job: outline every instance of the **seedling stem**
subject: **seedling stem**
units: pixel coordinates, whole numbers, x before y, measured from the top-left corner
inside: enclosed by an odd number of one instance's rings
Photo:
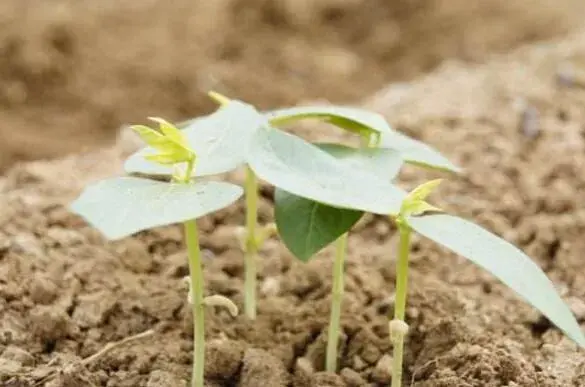
[[[326,371],[331,372],[336,372],[337,368],[337,355],[339,336],[341,308],[344,290],[344,264],[346,256],[348,234],[344,233],[336,242],[336,248],[333,271],[332,299],[331,304],[331,312],[330,316],[328,334],[326,354]]]
[[[246,205],[246,226],[247,230],[246,234],[245,253],[245,284],[244,303],[245,315],[250,319],[254,320],[256,317],[256,263],[258,254],[257,231],[258,193],[258,183],[257,178],[253,171],[248,167],[246,167],[246,181],[245,185]]]
[[[193,297],[192,311],[193,315],[194,342],[193,361],[192,387],[204,387],[204,368],[205,346],[204,317],[203,276],[200,253],[198,232],[196,220],[189,220],[184,223],[185,235],[188,250],[189,262],[191,290]]]
[[[396,290],[395,295],[394,318],[390,322],[389,326],[390,330],[390,336],[393,346],[392,387],[401,387],[402,381],[403,354],[404,338],[406,334],[405,313],[408,279],[408,269],[410,245],[411,230],[407,223],[399,217],[397,220],[398,229],[400,238],[399,243],[399,253],[396,265]]]

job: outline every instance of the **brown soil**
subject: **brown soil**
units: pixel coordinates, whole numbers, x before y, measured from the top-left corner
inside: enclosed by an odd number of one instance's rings
[[[205,95],[210,87],[266,108],[294,104],[303,99],[324,99],[339,102],[365,97],[389,81],[405,80],[433,68],[447,58],[457,57],[470,61],[483,61],[488,53],[505,51],[520,44],[551,37],[569,30],[580,23],[585,12],[581,0],[557,0],[553,8],[548,0],[494,0],[471,3],[467,0],[386,1],[382,0],[230,0],[196,1],[190,0],[125,2],[107,0],[91,3],[68,0],[27,1],[2,0],[0,11],[0,171],[16,160],[55,156],[67,151],[77,151],[109,141],[120,125],[143,120],[146,116],[157,115],[175,119],[193,117],[213,107]]]
[[[554,11],[511,5],[507,15],[522,15],[522,20],[549,20],[544,30],[519,21],[500,35],[483,31],[480,23],[506,6],[476,6],[486,12],[461,12],[465,38],[448,22],[431,24],[425,30],[414,16],[421,5],[391,16],[418,31],[427,44],[386,57],[360,39],[334,34],[335,28],[305,20],[300,11],[291,15],[264,2],[263,12],[247,9],[250,24],[242,22],[227,37],[210,35],[220,27],[210,23],[191,30],[187,8],[168,9],[153,1],[132,10],[133,22],[108,2],[90,10],[65,1],[55,23],[47,21],[54,10],[44,3],[27,10],[28,21],[4,25],[15,41],[1,49],[20,53],[0,59],[1,74],[17,84],[0,88],[5,140],[7,127],[24,129],[11,137],[6,157],[42,157],[103,138],[104,129],[157,112],[172,117],[186,116],[212,107],[203,99],[194,65],[206,74],[220,74],[221,88],[265,106],[321,96],[333,100],[354,98],[375,90],[380,80],[414,75],[453,55],[468,57],[456,50],[464,39],[477,39],[477,60],[486,52],[506,49],[527,39],[540,38],[566,27]],[[188,381],[192,349],[191,324],[184,281],[187,268],[180,227],[164,227],[110,244],[65,208],[87,182],[120,172],[121,159],[137,146],[124,131],[114,147],[50,162],[41,161],[14,165],[0,181],[0,386],[72,386],[183,386]],[[453,212],[474,219],[524,249],[543,267],[585,327],[585,262],[582,257],[585,214],[581,204],[585,199],[585,35],[585,31],[548,44],[536,45],[474,67],[458,62],[447,62],[426,77],[380,91],[364,104],[383,113],[400,130],[431,143],[468,170],[464,176],[445,183],[432,201]],[[219,309],[207,310],[207,374],[209,386],[375,386],[388,384],[389,345],[386,316],[393,309],[395,231],[386,220],[371,216],[351,235],[343,313],[343,336],[339,374],[322,373],[331,281],[331,250],[305,265],[294,260],[276,239],[268,241],[263,249],[259,276],[259,318],[253,323]],[[535,311],[486,273],[424,240],[415,237],[407,318],[411,328],[407,346],[405,385],[420,387],[482,386],[533,387],[585,387],[585,355]],[[200,221],[207,293],[224,295],[242,306],[242,257],[234,237],[234,227],[244,222],[242,203]],[[328,74],[329,67],[316,60],[302,76],[281,76],[303,63],[294,43],[315,50],[333,47],[371,53],[360,66],[369,74],[354,86],[343,73]],[[46,37],[76,36],[71,62],[56,51],[36,50]],[[31,139],[42,123],[50,133],[72,136],[58,147],[43,137]],[[153,333],[95,357],[106,345],[152,329]],[[402,174],[402,182],[409,187],[432,175],[410,168]],[[260,212],[262,222],[271,221],[270,190],[265,190]],[[263,45],[250,46],[237,39],[246,25],[248,37],[264,36]],[[150,42],[120,51],[116,36]],[[166,30],[166,13],[181,20],[176,31]],[[286,36],[293,49],[278,51],[274,42]],[[192,55],[193,62],[178,61],[179,45]],[[444,44],[429,41],[436,31],[445,31]],[[327,10],[361,2],[328,2]],[[307,43],[310,36],[322,36],[323,47]],[[431,13],[438,20],[450,20],[448,11]],[[266,84],[265,77],[287,83],[286,92],[280,84]],[[384,15],[370,10],[371,26]],[[238,8],[238,3],[225,1],[216,7]],[[38,32],[23,40],[21,33],[31,29]],[[318,17],[331,18],[331,11],[322,11]],[[153,50],[161,50],[161,58],[152,58]],[[140,36],[135,28],[150,27]],[[95,32],[106,26],[112,28],[99,35]],[[334,12],[334,20],[349,22]],[[352,12],[368,13],[357,6]],[[171,38],[181,43],[167,46]]]

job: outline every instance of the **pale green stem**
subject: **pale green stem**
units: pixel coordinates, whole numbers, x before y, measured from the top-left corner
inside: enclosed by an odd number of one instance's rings
[[[331,372],[336,372],[337,368],[338,349],[340,322],[341,308],[344,290],[344,265],[346,253],[348,234],[346,233],[336,241],[336,249],[333,270],[333,278],[331,308],[326,354],[326,371]]]
[[[398,226],[400,238],[399,245],[399,253],[396,268],[396,291],[395,296],[394,319],[403,322],[405,318],[405,313],[407,293],[408,277],[408,271],[410,244],[411,230],[407,224],[399,219]],[[395,332],[390,332],[391,339],[393,344],[393,357],[392,380],[392,387],[401,387],[402,383],[403,357],[404,338],[405,332],[398,328]]]
[[[258,254],[257,237],[257,223],[258,201],[258,184],[257,177],[251,169],[247,166],[245,188],[246,202],[246,231],[245,256],[245,284],[244,303],[245,315],[252,320],[256,318],[256,264]]]
[[[184,223],[185,235],[188,252],[190,275],[191,290],[193,301],[192,308],[194,337],[193,366],[191,387],[204,387],[204,381],[205,342],[204,323],[204,306],[203,299],[204,287],[202,266],[197,225],[196,220],[189,220]]]

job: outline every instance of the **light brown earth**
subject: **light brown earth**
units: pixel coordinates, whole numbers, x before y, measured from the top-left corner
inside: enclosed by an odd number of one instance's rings
[[[227,1],[212,3],[174,2],[172,9],[158,1],[122,6],[106,1],[90,5],[74,2],[4,3],[0,4],[0,107],[2,151],[6,167],[15,159],[46,157],[112,140],[119,125],[155,114],[179,120],[213,109],[203,94],[210,87],[267,108],[320,98],[336,102],[361,99],[365,106],[383,113],[396,128],[430,143],[466,169],[466,175],[445,181],[432,202],[462,216],[470,217],[522,248],[545,270],[585,327],[585,206],[585,31],[560,35],[573,27],[582,6],[566,0],[552,10],[539,0],[512,5],[495,1],[473,7],[462,1],[401,3],[392,7],[358,1],[296,2],[260,2],[258,8]],[[192,342],[185,284],[186,260],[180,227],[160,228],[111,244],[65,208],[85,183],[120,172],[122,157],[136,148],[132,138],[123,135],[114,146],[61,159],[14,164],[0,180],[0,384],[4,386],[182,386],[189,378]],[[338,375],[322,373],[324,338],[329,309],[331,250],[305,265],[294,260],[276,238],[267,242],[260,261],[259,317],[255,323],[209,308],[207,315],[207,374],[209,386],[387,386],[386,364],[390,353],[386,316],[392,307],[396,237],[393,226],[374,216],[351,234],[343,314],[344,339]],[[585,386],[585,354],[504,286],[469,263],[417,237],[414,246],[407,318],[412,330],[407,343],[405,386],[428,387],[570,387]],[[243,222],[242,202],[200,222],[205,260],[206,292],[230,297],[241,307],[242,259],[232,229]],[[92,359],[105,345],[154,328],[155,332]],[[407,188],[434,175],[408,167],[400,178]],[[261,205],[261,222],[272,220],[270,190],[265,190]],[[330,128],[304,127],[299,131],[313,137]],[[487,54],[510,50],[522,42],[531,44],[497,58]],[[303,14],[304,5],[317,8],[315,21]],[[409,81],[383,89],[383,81]],[[214,7],[240,11],[217,14]]]

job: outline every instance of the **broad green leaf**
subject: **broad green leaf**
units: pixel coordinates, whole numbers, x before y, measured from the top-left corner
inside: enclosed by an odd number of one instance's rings
[[[392,130],[382,115],[372,112],[357,108],[342,106],[307,106],[303,107],[297,107],[274,110],[265,113],[270,120],[272,125],[276,126],[285,125],[303,119],[318,119],[332,124],[359,135],[366,135],[372,132],[386,133]]]
[[[364,171],[368,171],[386,179],[391,180],[395,178],[399,172],[403,164],[403,160],[399,152],[391,149],[375,148],[354,148],[340,144],[328,143],[316,143],[315,145],[324,151],[333,156],[349,168],[355,168]]]
[[[71,205],[72,211],[80,215],[109,239],[119,239],[146,229],[185,221],[198,218],[223,208],[231,204],[241,196],[243,191],[240,187],[226,182],[195,182],[191,184],[177,183],[169,183],[134,177],[118,177],[98,182],[86,188],[82,194]]]
[[[473,223],[458,217],[445,214],[421,216],[407,218],[408,223],[415,231],[462,256],[472,261],[495,276],[543,314],[569,337],[585,349],[585,337],[572,313],[556,291],[554,286],[541,269],[526,255],[520,249]]]
[[[362,211],[333,207],[308,199],[294,195],[277,188],[275,192],[275,218],[279,234],[287,248],[299,259],[306,261],[352,228],[363,215]],[[398,174],[403,162],[399,154],[393,150],[368,148],[357,149],[337,144],[322,143],[315,145],[345,163],[348,167],[371,171],[386,179],[391,180]]]
[[[363,211],[336,208],[294,195],[279,189],[275,189],[275,218],[279,235],[286,246],[298,259],[305,261],[334,241],[354,226],[363,215]]]
[[[382,133],[380,147],[385,148],[394,149],[400,152],[403,156],[404,160],[408,163],[421,166],[427,168],[447,171],[456,173],[460,173],[461,169],[455,165],[441,154],[428,145],[396,131],[392,130],[391,131]]]
[[[397,214],[406,193],[385,179],[379,177],[374,173],[349,167],[343,162],[330,155],[324,151],[300,138],[276,129],[262,129],[256,133],[250,151],[248,161],[250,168],[262,179],[292,194],[333,206],[338,207],[365,211],[384,215]]]
[[[245,163],[251,139],[256,131],[267,124],[267,120],[252,106],[232,99],[227,105],[221,107],[215,112],[209,115],[192,120],[182,131],[187,140],[188,147],[194,151],[197,156],[196,164],[193,172],[193,176],[206,176],[224,173],[232,170]],[[173,172],[173,167],[160,165],[144,159],[145,155],[152,152],[152,148],[148,147],[130,156],[124,166],[127,173],[138,173],[148,175],[155,175],[171,176]]]

